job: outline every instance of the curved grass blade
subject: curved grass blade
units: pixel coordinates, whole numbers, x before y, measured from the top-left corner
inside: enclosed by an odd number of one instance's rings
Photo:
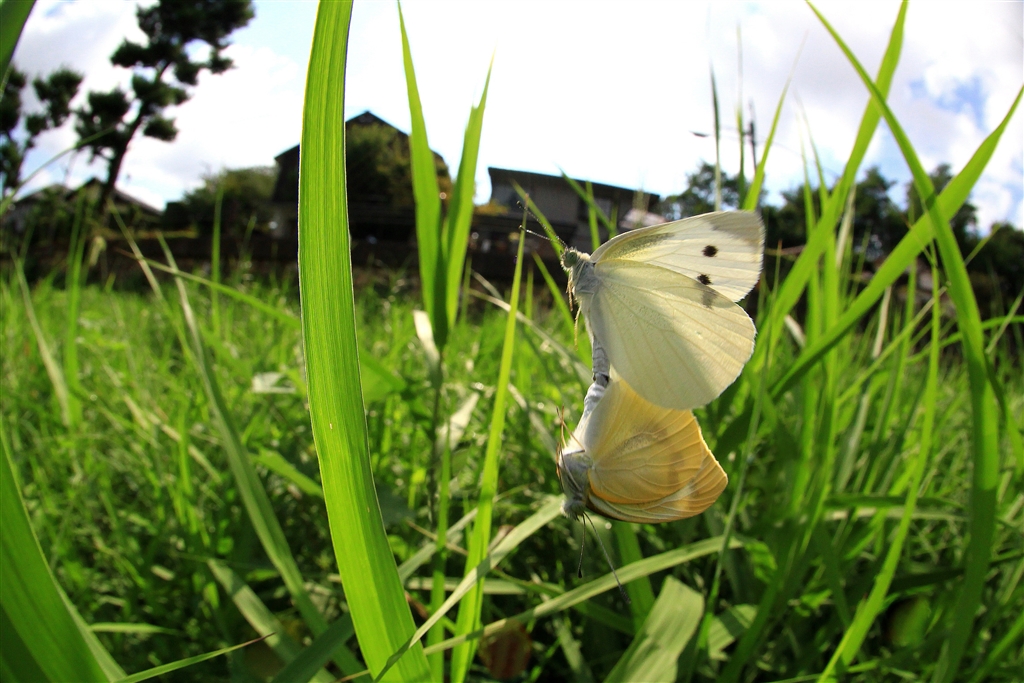
[[[260,637],[243,643],[162,665],[120,679],[117,683],[137,683],[169,673],[180,670],[198,663],[212,659],[259,642],[264,638]]]
[[[991,557],[994,532],[999,460],[995,400],[992,384],[988,380],[988,367],[979,309],[963,259],[949,223],[940,210],[932,183],[905,133],[885,102],[885,95],[878,90],[854,55],[818,10],[811,4],[812,9],[832,36],[871,93],[876,106],[880,109],[912,173],[915,187],[931,221],[939,251],[949,282],[948,289],[956,308],[957,321],[964,338],[963,346],[971,391],[973,470],[969,529],[970,539],[965,555],[966,572],[956,605],[950,616],[951,632],[943,647],[933,678],[937,683],[947,683],[955,676],[972,631]]]
[[[416,232],[420,280],[424,307],[431,319],[437,345],[443,349],[447,336],[447,316],[445,309],[447,298],[444,291],[447,281],[447,271],[444,261],[444,241],[442,224],[441,203],[434,156],[429,144],[404,18],[400,3],[398,7],[402,40],[403,58],[411,120],[411,130],[409,138],[413,189],[416,210]]]
[[[468,544],[467,569],[473,568],[484,559],[491,539],[493,503],[497,492],[499,465],[499,451],[501,447],[506,415],[506,403],[515,343],[515,335],[522,274],[523,251],[526,240],[521,237],[517,254],[498,376],[491,420],[481,477],[481,485],[477,507],[478,512]],[[483,582],[479,581],[460,604],[457,622],[457,633],[466,633],[479,627],[483,593]],[[452,652],[450,675],[453,683],[461,683],[464,679],[475,651],[475,643]]]
[[[605,683],[613,683],[633,681],[663,681],[670,683],[676,680],[677,662],[680,654],[697,629],[704,610],[704,601],[702,595],[669,575],[664,582],[659,595],[637,635],[605,679]]]
[[[7,0],[0,4],[0,76],[3,80],[2,86],[6,84],[9,66],[24,26],[35,4],[35,0]]]
[[[359,370],[346,196],[345,191],[344,85],[347,42],[352,2],[332,2],[319,5],[311,52],[304,107],[300,167],[299,236],[300,297],[310,416],[336,559],[363,657],[371,671],[381,671],[389,655],[409,639],[415,628],[385,532],[371,472]],[[429,670],[421,648],[414,648],[399,662],[391,680],[429,680]]]
[[[0,652],[0,671],[4,680],[19,681],[105,681],[109,680],[90,648],[71,612],[74,608],[64,600],[34,533],[16,479],[7,439],[4,433],[0,469],[0,517],[3,521],[3,532],[0,537],[0,624],[3,646]]]

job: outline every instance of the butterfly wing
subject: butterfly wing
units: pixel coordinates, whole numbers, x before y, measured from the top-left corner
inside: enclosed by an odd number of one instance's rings
[[[696,515],[706,509],[725,488],[727,477],[703,440],[699,425],[690,411],[671,410],[658,407],[643,399],[623,380],[616,378],[609,385],[607,393],[595,410],[584,437],[592,463],[589,472],[590,493],[588,501],[592,509],[613,518],[639,522],[662,522]]]
[[[705,214],[669,223],[622,233],[597,249],[591,257],[594,264],[618,260],[641,262],[671,270],[708,285],[733,302],[741,300],[758,281],[762,267],[764,247],[764,229],[761,219],[753,212],[731,211]]]
[[[611,364],[628,383],[646,399],[662,407],[684,410],[703,405],[714,399],[735,380],[752,353],[756,331],[753,323],[743,309],[713,289],[672,271],[643,263],[615,260],[594,266],[600,281],[586,311],[594,336],[603,344]]]

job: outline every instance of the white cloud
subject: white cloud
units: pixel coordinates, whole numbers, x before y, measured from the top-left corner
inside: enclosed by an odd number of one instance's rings
[[[803,2],[647,2],[624,8],[620,3],[475,3],[411,0],[403,4],[431,145],[457,167],[468,111],[480,95],[489,60],[497,47],[477,174],[479,200],[489,192],[487,165],[557,173],[560,166],[574,176],[666,194],[679,191],[700,158],[714,159],[713,141],[689,133],[712,130],[709,66],[714,65],[723,119],[723,163],[731,172],[739,167],[735,115],[738,87],[737,26],[742,39],[744,116],[754,102],[759,141],[763,144],[778,98],[792,72],[792,83],[767,168],[767,186],[776,192],[801,182],[800,136],[811,134],[828,173],[841,172],[868,100],[866,89],[820,22]],[[891,88],[890,104],[928,169],[947,161],[958,171],[1007,111],[1024,79],[1021,3],[911,4],[900,62]],[[302,45],[286,50],[259,21],[282,21],[278,6],[257,4],[256,29],[231,50],[237,68],[222,76],[204,76],[191,101],[173,111],[182,132],[173,144],[139,139],[128,154],[126,183],[170,200],[198,182],[200,174],[227,166],[271,163],[273,156],[299,141],[307,34],[291,28]],[[123,35],[134,28],[134,8],[118,3],[39,4],[19,45],[18,61],[57,66],[62,60],[89,72],[90,87],[111,86],[119,76],[105,61]],[[392,3],[356,3],[353,16],[346,98],[349,116],[368,109],[406,131],[410,128],[396,7]],[[983,227],[1004,218],[1024,225],[1021,197],[1024,134],[1018,113],[974,193]],[[821,3],[819,7],[871,74],[876,73],[900,4],[896,0]],[[909,172],[883,123],[868,149],[864,166],[879,164],[886,176],[901,182],[892,195],[901,198]],[[71,133],[56,133],[50,151],[73,140]],[[81,159],[74,174],[85,174]]]

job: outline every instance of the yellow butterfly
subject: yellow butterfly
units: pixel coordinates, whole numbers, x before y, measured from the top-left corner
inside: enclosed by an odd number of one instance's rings
[[[583,417],[566,445],[557,454],[557,471],[566,499],[563,504],[563,514],[576,520],[586,509],[621,521],[650,523],[674,521],[696,515],[707,509],[727,486],[727,476],[703,439],[700,428],[691,411],[662,408],[642,399],[613,369],[606,388],[596,381],[588,393]]]

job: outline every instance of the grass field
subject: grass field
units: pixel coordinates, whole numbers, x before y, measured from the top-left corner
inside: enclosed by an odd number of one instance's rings
[[[970,192],[1014,110],[938,197],[890,110],[869,105],[843,178],[820,192],[820,215],[808,195],[807,247],[793,262],[766,259],[767,274],[748,302],[759,329],[756,353],[735,385],[697,414],[706,439],[730,477],[729,486],[708,513],[662,526],[595,521],[630,600],[619,593],[599,546],[588,541],[581,579],[575,574],[583,529],[560,516],[554,455],[564,423],[574,427],[590,377],[563,294],[523,254],[512,286],[501,292],[463,273],[475,157],[487,92],[470,115],[466,148],[448,207],[440,203],[407,48],[420,262],[418,273],[350,271],[345,210],[341,97],[349,11],[343,2],[321,7],[310,67],[301,175],[300,296],[296,282],[254,282],[240,263],[209,279],[146,263],[144,290],[87,284],[85,240],[77,240],[66,270],[29,286],[15,264],[1,279],[4,611],[4,678],[60,680],[62,670],[84,680],[140,680],[166,670],[166,680],[331,681],[365,672],[390,680],[647,681],[1020,680],[1024,631],[1024,380],[1019,299],[1005,316],[982,320],[948,221]],[[851,187],[871,136],[882,118],[894,133],[928,209],[868,282],[844,220]],[[903,12],[877,77],[863,80],[880,103],[898,63]],[[893,286],[919,254],[930,261],[939,290]],[[261,636],[261,642],[172,671],[196,657]],[[763,176],[757,176],[747,197],[751,209]]]

